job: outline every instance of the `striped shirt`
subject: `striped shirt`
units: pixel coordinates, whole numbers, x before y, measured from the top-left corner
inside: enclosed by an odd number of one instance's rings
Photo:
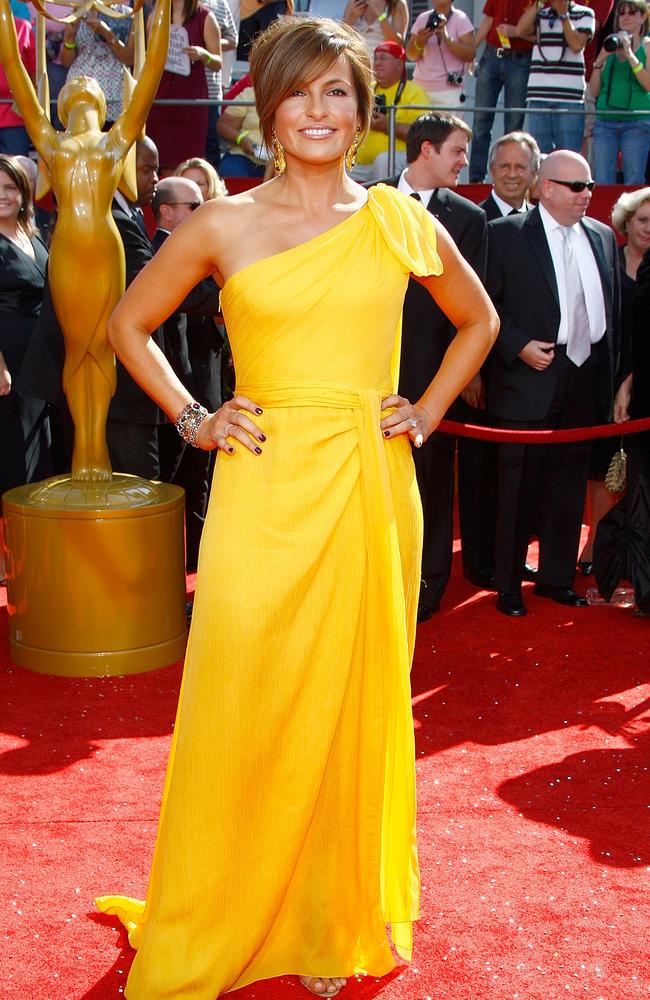
[[[552,7],[546,6],[539,12],[536,24],[537,39],[533,49],[527,92],[527,100],[583,103],[585,94],[585,69],[584,50],[575,53],[565,40],[563,22]],[[573,29],[593,37],[595,31],[595,15],[591,8],[570,3],[568,15]]]

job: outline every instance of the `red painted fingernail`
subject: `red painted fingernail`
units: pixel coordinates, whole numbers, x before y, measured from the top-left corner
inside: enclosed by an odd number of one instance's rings
[[[263,411],[261,408],[257,407],[256,406],[255,413],[258,414],[258,415],[263,413]]]
[[[255,450],[256,454],[262,454],[262,449],[258,447],[255,447]]]
[[[267,441],[266,440],[266,436],[263,434],[259,434],[259,440],[263,442]]]
[[[383,432],[385,437],[388,438],[390,435],[390,431],[388,430],[386,430]]]

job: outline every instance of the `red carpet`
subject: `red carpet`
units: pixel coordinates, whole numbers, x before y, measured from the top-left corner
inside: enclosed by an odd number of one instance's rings
[[[354,981],[345,991],[350,1000],[553,1000],[560,997],[615,1000],[650,997],[649,922],[650,820],[650,621],[634,618],[630,609],[604,607],[570,610],[530,595],[527,619],[509,620],[495,613],[492,596],[477,594],[460,577],[457,568],[441,614],[420,629],[414,674],[414,709],[417,727],[423,917],[416,929],[414,964],[381,981]],[[7,658],[6,609],[0,609],[0,676],[3,684],[0,752],[3,865],[0,887],[3,933],[2,1000],[108,1000],[121,995],[132,955],[121,931],[109,920],[93,913],[93,895],[110,891],[144,893],[180,673],[180,666],[128,679],[72,680],[43,677],[12,666]],[[292,978],[259,984],[232,995],[239,1000],[298,1000],[307,996]]]

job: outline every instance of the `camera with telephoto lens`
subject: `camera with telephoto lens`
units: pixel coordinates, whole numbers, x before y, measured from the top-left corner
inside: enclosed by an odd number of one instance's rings
[[[429,14],[425,27],[429,30],[434,31],[441,27],[445,22],[446,19],[438,11],[434,10]]]
[[[386,95],[382,94],[374,94],[374,112],[381,114],[386,114]]]
[[[623,44],[621,36],[618,34],[609,34],[603,41],[603,47],[608,53],[612,53],[623,48]]]
[[[463,80],[463,74],[458,72],[452,72],[447,73],[447,84],[450,86],[462,86]]]

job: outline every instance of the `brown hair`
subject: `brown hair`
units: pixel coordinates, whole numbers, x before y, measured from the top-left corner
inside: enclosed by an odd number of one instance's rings
[[[21,206],[18,213],[17,224],[25,235],[30,236],[37,232],[34,222],[34,217],[32,195],[30,179],[24,167],[13,157],[0,153],[0,172],[5,173],[18,188],[21,195]]]
[[[374,96],[372,70],[369,54],[359,34],[347,25],[328,19],[319,19],[295,15],[279,18],[254,40],[249,59],[251,77],[261,129],[266,144],[270,147],[274,113],[278,107],[297,86],[311,81],[327,70],[341,55],[346,55],[351,68],[357,99],[361,130],[359,140],[364,137],[369,127]]]
[[[644,15],[644,20],[640,29],[641,40],[647,34],[650,20],[650,12],[647,3],[643,0],[619,0],[616,6],[614,25],[614,30],[618,32],[620,24],[620,8],[624,6],[633,8]]]
[[[412,123],[407,133],[406,142],[406,151],[407,163],[411,164],[419,157],[423,142],[427,141],[440,153],[441,147],[453,131],[460,130],[470,139],[472,138],[472,131],[465,121],[449,112],[432,112],[423,114]]]

